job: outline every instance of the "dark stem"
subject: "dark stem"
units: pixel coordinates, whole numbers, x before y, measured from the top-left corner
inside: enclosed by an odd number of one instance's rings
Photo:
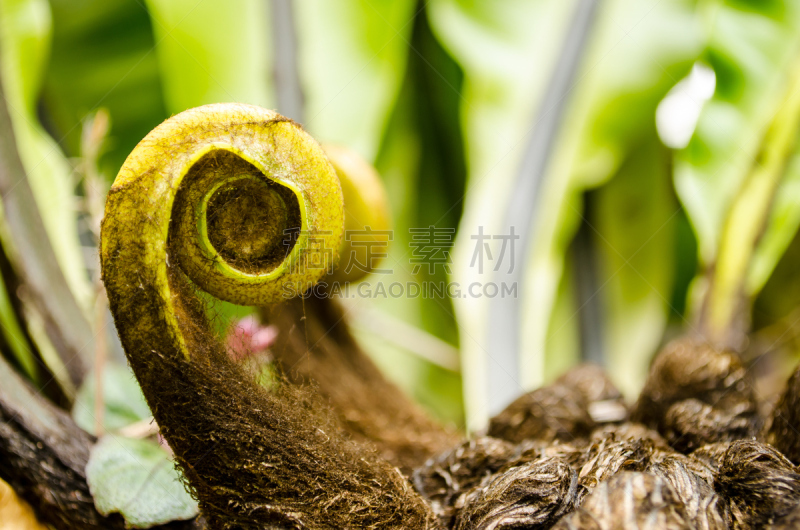
[[[593,232],[585,218],[591,218],[587,210],[573,242],[573,251],[574,273],[579,322],[581,352],[582,360],[605,366],[602,299],[597,277],[597,257],[593,237]],[[586,196],[586,209],[590,207],[590,197]]]

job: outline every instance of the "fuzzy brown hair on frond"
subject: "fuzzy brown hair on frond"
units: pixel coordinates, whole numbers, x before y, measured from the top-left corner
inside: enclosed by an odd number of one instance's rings
[[[345,439],[324,403],[306,386],[278,384],[267,390],[241,367],[232,362],[210,327],[199,289],[236,303],[277,302],[286,290],[302,292],[320,276],[306,264],[328,265],[329,256],[315,262],[313,239],[324,248],[338,248],[343,230],[341,195],[334,172],[318,145],[295,124],[270,111],[244,105],[228,104],[197,108],[173,117],[150,133],[129,156],[108,196],[101,241],[103,276],[115,322],[129,361],[155,417],[211,528],[436,528],[435,515],[399,472],[368,448]],[[283,244],[282,237],[247,242],[263,256],[258,270],[237,271],[235,258],[227,261],[221,245],[234,252],[237,248],[225,238],[210,238],[203,230],[236,225],[225,220],[210,223],[211,207],[229,202],[215,199],[247,181],[247,190],[263,196],[246,201],[288,205],[299,212],[302,231],[283,262],[277,263],[272,245]],[[242,160],[229,171],[207,162],[210,155],[217,160],[236,156]],[[274,195],[274,186],[283,186],[292,192]],[[279,217],[282,222],[292,224],[292,214]],[[245,230],[247,237],[260,237],[257,231]],[[200,207],[185,198],[198,196]],[[210,184],[207,191],[198,190],[198,184]],[[272,233],[283,234],[288,225]]]
[[[264,311],[265,320],[281,330],[271,350],[276,363],[290,381],[296,384],[312,383],[330,404],[347,433],[356,441],[362,441],[375,446],[382,457],[408,474],[428,459],[458,444],[460,439],[455,433],[434,421],[391,382],[387,380],[350,333],[344,311],[336,299],[310,297],[303,299],[297,298]]]

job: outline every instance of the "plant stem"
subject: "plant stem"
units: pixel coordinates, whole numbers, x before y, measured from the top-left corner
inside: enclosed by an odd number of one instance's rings
[[[748,294],[745,290],[746,277],[751,264],[754,252],[769,218],[774,196],[784,175],[796,143],[800,120],[800,64],[795,63],[785,96],[777,108],[775,117],[765,133],[760,149],[755,158],[752,169],[735,198],[722,231],[718,256],[713,272],[701,319],[702,329],[708,339],[723,346],[738,348],[742,344],[746,331]]]

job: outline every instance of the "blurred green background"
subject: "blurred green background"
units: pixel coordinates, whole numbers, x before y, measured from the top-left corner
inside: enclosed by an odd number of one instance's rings
[[[796,361],[800,319],[800,238],[800,161],[796,139],[800,118],[800,4],[791,1],[639,0],[229,0],[0,0],[0,73],[14,141],[23,169],[21,188],[4,184],[0,300],[1,352],[52,398],[69,405],[93,368],[97,348],[110,350],[112,367],[124,364],[98,281],[97,235],[104,197],[125,157],[145,134],[170,115],[205,103],[237,101],[275,108],[300,122],[319,142],[347,145],[376,166],[389,193],[395,230],[393,245],[384,266],[393,273],[368,278],[373,296],[345,300],[354,330],[386,374],[443,421],[475,431],[517,394],[547,382],[581,359],[602,362],[627,396],[635,397],[653,353],[669,338],[685,333],[703,336],[754,357],[769,354],[779,368]],[[375,296],[378,283],[457,282],[462,296]],[[448,236],[434,244],[449,263],[416,269],[411,229],[431,227]],[[475,262],[476,234],[509,235],[512,225],[517,236],[514,256],[497,268],[503,237],[488,240],[493,259],[481,272]],[[518,297],[469,296],[467,285],[515,284]],[[221,329],[246,311],[219,305]],[[38,212],[44,232],[31,236],[24,212]]]

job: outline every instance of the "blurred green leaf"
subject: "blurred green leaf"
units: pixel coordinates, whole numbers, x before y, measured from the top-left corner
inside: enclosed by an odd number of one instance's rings
[[[774,253],[768,256],[758,244],[762,239],[764,227],[768,226],[775,195],[792,161],[800,128],[800,68],[794,65],[792,77],[784,86],[779,108],[765,133],[748,175],[741,185],[726,217],[720,238],[718,255],[710,276],[708,293],[704,301],[702,321],[705,333],[713,340],[736,346],[743,344],[750,324],[745,320],[749,315],[750,298],[753,293],[746,290],[754,254],[761,249],[761,271],[765,260],[769,260],[769,272],[774,267],[795,229],[796,225],[775,244],[766,248]],[[777,238],[773,237],[766,242],[774,242]]]
[[[418,146],[419,158],[417,168],[405,176],[412,187],[409,218],[397,223],[405,240],[403,245],[397,245],[404,253],[399,262],[406,267],[410,267],[414,252],[408,240],[410,236],[407,227],[422,228],[432,226],[438,229],[445,244],[442,251],[450,252],[461,217],[467,171],[465,163],[464,140],[460,125],[460,92],[463,86],[463,73],[457,63],[442,47],[433,34],[427,17],[422,13],[415,19],[405,83],[400,90],[410,101],[407,107],[398,106],[396,113],[410,113],[413,130]],[[459,339],[451,296],[446,296],[421,299],[419,310],[420,325],[427,331],[453,344],[458,344]],[[448,275],[445,266],[436,266],[433,271],[421,266],[415,277],[416,282],[447,283]]]
[[[606,2],[576,92],[545,181],[529,269],[526,281],[534,285],[523,301],[529,305],[524,322],[548,321],[549,283],[561,273],[561,259],[582,209],[573,197],[582,190],[606,183],[596,193],[596,216],[589,219],[596,236],[598,294],[603,306],[603,343],[609,370],[622,390],[634,395],[642,382],[649,360],[659,345],[670,310],[668,300],[672,284],[674,263],[672,226],[668,222],[677,209],[668,178],[668,160],[655,135],[655,109],[672,85],[687,72],[701,49],[702,41],[692,2],[643,5],[634,1]],[[545,364],[560,356],[560,352],[531,333],[527,348],[546,352]]]
[[[0,326],[2,330],[3,340],[7,345],[25,375],[36,384],[40,384],[38,367],[35,355],[31,350],[26,336],[21,326],[8,289],[4,281],[0,275]]]
[[[128,367],[114,364],[107,364],[103,372],[101,397],[103,404],[103,411],[102,424],[104,431],[115,431],[129,425],[152,417],[139,385]],[[72,410],[73,419],[80,427],[90,433],[94,433],[96,429],[96,375],[93,371],[87,377],[78,391]]]
[[[152,17],[155,44],[167,108],[171,114],[205,104],[221,102],[239,102],[269,107],[273,97],[269,94],[271,54],[268,36],[268,12],[266,4],[255,0],[233,0],[223,3],[188,0],[145,0]]]
[[[0,178],[3,189],[4,226],[2,232],[4,249],[26,289],[14,293],[21,298],[20,311],[24,312],[30,334],[48,368],[56,377],[68,397],[85,374],[94,339],[85,313],[93,298],[81,253],[73,207],[72,180],[67,163],[55,142],[44,132],[37,120],[36,109],[40,78],[46,56],[50,22],[48,5],[37,0],[23,1],[0,1],[2,32],[2,55],[0,109],[0,159],[3,165]]]
[[[100,0],[50,0],[53,14],[53,29],[51,55],[44,81],[42,108],[61,145],[74,157],[80,156],[81,124],[86,116],[101,107],[110,111],[111,137],[105,145],[100,162],[100,170],[110,184],[130,151],[148,132],[168,116],[165,106],[150,17],[143,2],[139,0],[118,0],[111,2]]]
[[[768,129],[781,119],[787,86],[787,72],[794,72],[800,38],[800,5],[790,1],[775,0],[761,3],[745,3],[734,1],[709,3],[706,12],[709,40],[704,60],[713,68],[716,75],[716,89],[714,95],[704,106],[694,134],[687,147],[676,154],[675,171],[676,189],[697,234],[700,258],[706,268],[715,267],[722,276],[708,296],[720,301],[708,304],[706,308],[725,307],[724,314],[733,311],[742,303],[739,296],[752,297],[762,288],[800,223],[797,201],[789,195],[795,185],[797,165],[783,156],[771,156],[770,168],[760,168],[764,161],[759,157],[771,148],[764,143]],[[754,204],[755,190],[747,187],[765,181],[766,175],[779,185],[759,194],[760,204]],[[699,278],[694,287],[693,300],[699,305],[708,287],[707,279]],[[765,213],[768,217],[761,239],[737,233],[745,225],[757,231],[763,229]],[[703,320],[725,321],[735,317],[713,316]],[[775,200],[771,212],[765,210],[774,196]],[[726,256],[720,256],[722,246],[726,246]],[[726,326],[718,323],[711,327]]]
[[[694,2],[680,1],[647,5],[631,0],[604,1],[585,56],[538,196],[530,198],[535,211],[531,248],[519,293],[522,298],[522,321],[518,384],[527,389],[541,385],[548,361],[562,355],[546,339],[563,268],[564,256],[581,216],[580,192],[607,181],[641,144],[641,137],[653,135],[656,107],[668,90],[687,72],[702,49],[701,31],[694,15]],[[470,238],[482,225],[487,233],[499,233],[513,187],[534,114],[555,61],[564,30],[576,3],[503,1],[486,4],[452,0],[440,0],[432,2],[432,25],[465,69],[466,85],[463,108],[470,165],[469,189],[454,262],[458,264],[456,276],[464,284],[479,278],[469,266],[474,243]],[[494,345],[485,343],[487,308],[485,299],[456,300],[461,329],[468,329],[470,337],[462,337],[470,427],[479,428],[486,419],[483,371]],[[663,306],[653,320],[639,321],[628,333],[641,334],[639,345],[659,343],[666,311]],[[654,160],[651,168],[640,175],[640,187],[652,186],[650,179],[663,174]],[[639,350],[636,355],[646,358],[653,352]]]
[[[411,0],[377,3],[366,0],[298,0],[295,5],[295,19],[299,53],[299,69],[307,104],[305,126],[322,142],[341,143],[357,150],[369,160],[373,160],[402,82],[410,39],[415,2]],[[189,0],[148,0],[168,109],[173,113],[203,104],[225,101],[235,101],[266,106],[274,104],[272,72],[273,56],[272,41],[269,37],[271,12],[265,4],[254,0],[237,0],[225,4],[199,3]]]
[[[300,74],[306,99],[306,128],[321,142],[342,144],[355,150],[370,161],[375,159],[382,136],[402,83],[409,51],[416,0],[395,0],[391,2],[377,2],[370,0],[296,0],[295,16],[298,26]]]
[[[74,185],[69,164],[57,144],[44,130],[38,120],[37,105],[49,52],[52,25],[50,9],[46,0],[3,0],[0,4],[2,25],[2,70],[3,87],[12,122],[17,148],[57,260],[69,287],[82,309],[87,311],[93,302],[93,295],[86,273],[78,237],[73,191]]]
[[[537,102],[543,96],[544,83],[556,60],[557,51],[571,12],[571,2],[509,0],[487,3],[452,0],[434,0],[428,4],[429,19],[435,34],[464,70],[464,82],[459,95],[467,157],[468,177],[459,232],[453,254],[453,279],[463,286],[482,280],[476,268],[470,266],[475,243],[471,238],[481,226],[487,234],[499,234],[525,142],[524,137]],[[464,394],[468,430],[482,429],[488,416],[486,375],[493,348],[486,342],[489,300],[471,297],[453,300],[459,324]],[[521,290],[517,296],[527,296]]]
[[[156,442],[149,440],[136,440],[107,434],[92,448],[86,470],[87,481],[97,509],[102,514],[120,513],[124,518],[127,526],[133,528],[148,528],[173,521],[190,519],[198,514],[197,504],[186,491],[180,475],[167,454]]]
[[[609,182],[597,190],[590,221],[593,225],[598,259],[598,285],[603,286],[600,296],[604,306],[605,324],[604,347],[607,357],[609,375],[626,395],[635,396],[648,371],[651,355],[658,347],[670,313],[670,298],[677,261],[684,257],[676,255],[675,241],[676,217],[679,207],[672,191],[670,156],[652,130],[638,145],[634,144],[627,159]]]
[[[545,366],[544,381],[550,382],[561,376],[569,369],[581,360],[581,337],[579,315],[578,299],[575,274],[570,273],[575,270],[575,260],[574,253],[568,253],[565,257],[565,273],[561,276],[547,331],[547,343],[553,351],[558,351],[559,355],[552,358]]]

